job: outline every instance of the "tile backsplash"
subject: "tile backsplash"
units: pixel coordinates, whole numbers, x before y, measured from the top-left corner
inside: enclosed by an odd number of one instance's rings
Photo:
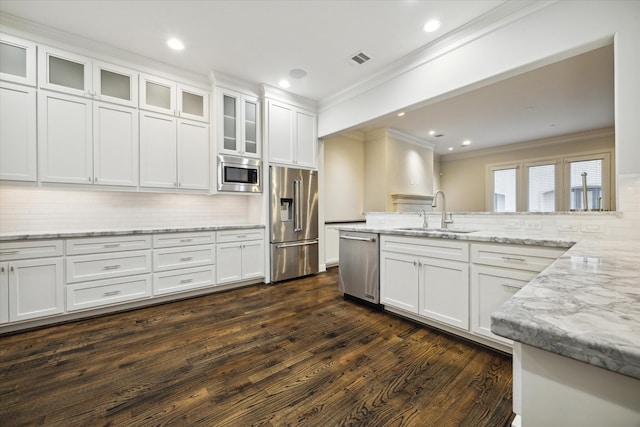
[[[254,224],[260,223],[261,197],[253,195],[204,195],[74,190],[10,187],[0,187],[0,233],[71,231],[194,226]]]

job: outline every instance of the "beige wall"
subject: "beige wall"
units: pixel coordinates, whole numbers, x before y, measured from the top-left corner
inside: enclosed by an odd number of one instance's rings
[[[365,168],[364,141],[362,135],[354,133],[324,139],[324,160],[325,210],[325,221],[339,221],[359,219],[363,219],[364,182]]]
[[[612,129],[586,133],[582,134],[512,145],[499,150],[493,149],[457,155],[440,156],[441,185],[447,196],[447,209],[451,211],[466,212],[486,211],[486,166],[490,164],[540,160],[603,150],[614,151],[615,137]],[[615,177],[615,170],[612,175]]]
[[[386,199],[388,176],[386,165],[387,149],[385,133],[379,133],[374,135],[368,134],[365,144],[365,179],[364,186],[365,190],[364,205],[364,212],[381,212],[386,211]]]
[[[388,185],[388,193],[392,194],[395,193],[431,196],[433,192],[434,173],[433,168],[434,157],[433,150],[422,147],[416,144],[404,141],[393,135],[387,135],[388,152],[387,163],[389,180]]]

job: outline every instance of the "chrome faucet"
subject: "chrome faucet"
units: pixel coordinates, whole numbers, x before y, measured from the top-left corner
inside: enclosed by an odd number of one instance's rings
[[[423,228],[427,229],[428,227],[428,219],[426,213],[424,209],[421,209],[420,212],[419,216],[423,217]]]
[[[446,201],[444,192],[442,190],[438,190],[435,194],[433,198],[432,204],[431,206],[435,208],[437,205],[436,203],[438,194],[442,195],[442,209],[441,229],[445,229],[447,228],[447,224],[453,223],[453,219],[447,219],[446,216]]]

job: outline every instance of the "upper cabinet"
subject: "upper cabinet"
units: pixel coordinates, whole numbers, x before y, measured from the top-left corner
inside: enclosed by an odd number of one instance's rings
[[[259,104],[257,98],[248,96],[232,91],[225,89],[218,89],[217,93],[218,103],[218,138],[219,152],[257,158],[261,157],[260,139]]]
[[[36,181],[37,175],[37,168],[36,155],[37,151],[36,92],[35,88],[15,84],[7,82],[0,82],[0,179],[5,180],[30,181]]]
[[[166,114],[178,117],[205,122],[209,122],[209,99],[206,91],[177,83],[173,81],[144,74],[140,76],[140,97],[139,108],[157,113]]]
[[[36,86],[36,45],[31,42],[18,38],[4,34],[0,34],[0,80],[8,81],[31,86]]]
[[[312,168],[317,168],[317,156],[318,146],[317,142],[316,117],[314,113],[279,101],[267,100],[267,136],[269,148],[269,162],[274,163]]]
[[[39,70],[38,75],[40,88],[86,97],[106,102],[110,102],[133,107],[137,106],[137,97],[138,73],[129,69],[111,64],[95,61],[90,58],[44,46],[39,49]]]

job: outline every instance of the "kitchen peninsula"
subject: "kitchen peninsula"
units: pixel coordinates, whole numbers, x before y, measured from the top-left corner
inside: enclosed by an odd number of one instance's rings
[[[551,262],[492,314],[490,330],[495,335],[513,340],[514,366],[514,411],[517,415],[515,425],[554,425],[636,425],[640,420],[640,402],[637,398],[640,388],[640,292],[637,287],[640,276],[640,243],[637,239],[603,239],[567,237],[561,233],[540,235],[512,232],[457,230],[446,232],[434,230],[421,230],[419,226],[402,226],[397,222],[380,220],[382,214],[367,216],[368,224],[361,227],[340,227],[346,231],[361,231],[379,233],[382,239],[399,236],[428,241],[467,242],[472,246],[489,244],[504,246],[562,248],[557,259]],[[417,221],[408,215],[396,215],[402,221]],[[469,333],[462,331],[458,334],[469,339]],[[474,304],[472,300],[469,311],[473,317]],[[470,282],[472,295],[477,283]],[[441,326],[431,321],[426,323],[437,327]],[[444,327],[447,331],[456,333],[455,329]],[[384,285],[381,298],[384,304]],[[419,321],[419,317],[407,316]],[[396,314],[407,315],[401,311]]]

